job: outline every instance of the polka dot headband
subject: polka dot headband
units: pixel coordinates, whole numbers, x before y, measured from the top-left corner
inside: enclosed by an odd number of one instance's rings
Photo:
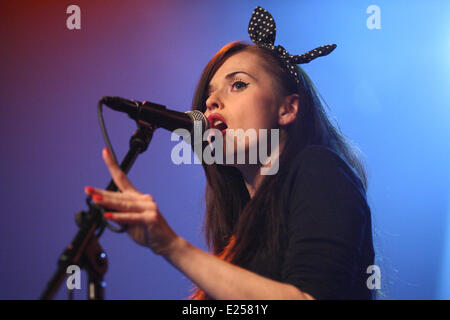
[[[288,70],[298,83],[300,83],[300,77],[294,65],[308,63],[315,58],[328,55],[330,53],[336,48],[336,44],[326,45],[318,47],[306,53],[299,55],[291,55],[280,45],[274,46],[276,31],[276,27],[275,22],[271,14],[266,10],[261,7],[257,6],[253,12],[249,23],[248,32],[252,42],[259,46],[264,47],[274,52],[285,64]]]

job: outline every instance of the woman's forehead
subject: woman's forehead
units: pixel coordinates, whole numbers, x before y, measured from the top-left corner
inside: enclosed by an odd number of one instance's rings
[[[216,74],[220,73],[223,75],[236,71],[239,68],[249,72],[249,71],[258,72],[261,67],[261,59],[257,54],[246,51],[242,51],[235,54],[228,58],[221,66],[217,71]]]
[[[265,71],[262,66],[262,62],[260,57],[252,52],[242,51],[231,56],[220,66],[211,79],[208,87],[213,88],[216,81],[220,81],[227,78],[230,74],[233,74],[239,72],[247,73],[247,75],[256,79],[260,78],[261,73]]]

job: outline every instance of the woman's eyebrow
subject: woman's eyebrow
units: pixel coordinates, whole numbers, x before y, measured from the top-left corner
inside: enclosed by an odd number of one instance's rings
[[[247,75],[255,80],[258,80],[255,77],[248,73],[244,71],[237,71],[230,73],[225,76],[225,80],[226,78],[227,80],[231,78],[237,74],[239,73],[243,73]],[[207,88],[207,92],[208,94],[212,91],[213,87],[209,84]]]

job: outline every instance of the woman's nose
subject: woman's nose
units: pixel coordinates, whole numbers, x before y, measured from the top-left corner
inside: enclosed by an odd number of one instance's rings
[[[205,103],[206,105],[206,111],[212,112],[214,110],[223,108],[223,105],[217,94],[211,94],[207,99]]]

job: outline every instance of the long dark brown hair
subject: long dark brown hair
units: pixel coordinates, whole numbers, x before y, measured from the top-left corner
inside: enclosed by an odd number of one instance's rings
[[[205,197],[206,203],[206,215],[203,226],[208,247],[217,256],[232,263],[276,280],[280,277],[279,272],[284,244],[281,236],[285,228],[283,218],[284,205],[281,201],[280,190],[293,158],[308,145],[321,145],[333,150],[345,160],[361,180],[365,189],[367,186],[366,174],[362,161],[358,158],[357,150],[329,119],[314,85],[303,69],[297,66],[297,71],[302,77],[300,85],[289,75],[279,58],[267,49],[242,42],[233,42],[223,47],[208,63],[202,74],[193,98],[193,110],[206,111],[207,86],[217,70],[229,57],[244,50],[256,54],[265,62],[263,66],[268,73],[273,76],[276,94],[280,98],[296,93],[300,98],[296,120],[287,126],[287,138],[280,156],[278,173],[265,178],[251,199],[239,170],[235,167],[216,164],[209,165],[203,164],[207,180]],[[197,288],[190,298],[194,299],[210,299],[203,290]]]

